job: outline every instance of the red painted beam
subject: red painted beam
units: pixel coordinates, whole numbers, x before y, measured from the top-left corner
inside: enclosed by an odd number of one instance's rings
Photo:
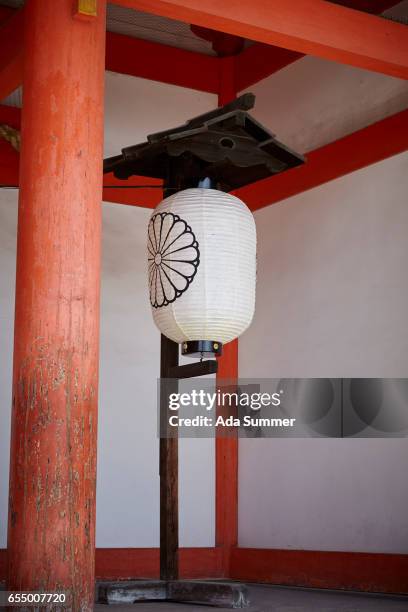
[[[0,104],[0,123],[4,123],[18,130],[22,129],[21,128],[21,109],[19,108],[4,105]]]
[[[402,78],[408,78],[408,39],[404,25],[383,19],[322,0],[298,0],[294,3],[283,0],[253,0],[246,2],[239,0],[231,0],[227,3],[216,0],[167,0],[115,0],[115,3],[131,8],[225,32],[268,44],[379,72]]]
[[[19,153],[7,142],[0,138],[0,186],[9,186],[18,187],[19,179]]]
[[[408,110],[388,117],[367,127],[352,133],[336,141],[308,153],[306,163],[285,172],[242,188],[235,192],[252,210],[256,210],[300,193],[407,150],[408,144]]]
[[[408,593],[408,555],[375,553],[310,551],[271,549],[232,548],[230,569],[228,577],[234,580],[319,588],[342,589],[388,593]],[[96,548],[96,579],[109,580],[143,578],[157,578],[159,574],[159,548]],[[181,548],[180,554],[181,578],[219,578],[223,575],[219,572],[221,550],[217,548]],[[7,553],[5,549],[0,549],[0,581],[5,579],[7,562]]]
[[[159,548],[97,548],[95,552],[95,575],[98,580],[112,580],[142,578],[159,578]],[[221,578],[220,563],[221,549],[214,548],[180,548],[180,570],[181,578],[187,579],[204,578]],[[7,566],[7,549],[0,549],[0,582],[6,580]]]
[[[161,181],[144,177],[135,176],[126,181],[120,181],[109,174],[104,176],[104,185],[117,185],[121,188],[103,188],[103,201],[113,203],[144,207],[153,209],[162,199],[162,190],[155,188],[132,188],[133,185],[151,185],[156,184],[161,186]],[[18,187],[19,183],[19,153],[13,149],[10,144],[0,138],[0,187],[5,186]]]
[[[235,59],[235,69],[237,92],[241,91],[249,87],[283,68],[304,56],[302,53],[262,43],[256,43],[244,49]]]
[[[0,137],[0,185],[18,186],[19,178],[19,153],[6,141]],[[0,105],[0,124],[4,123],[20,131],[21,121],[21,110],[17,108]]]
[[[7,564],[8,566],[7,557],[7,549],[0,549],[0,581],[3,582],[6,580],[7,574]]]
[[[138,176],[131,177],[127,180],[120,180],[115,178],[112,173],[104,174],[103,181],[104,186],[103,191],[103,200],[107,202],[151,208],[155,208],[158,203],[163,199],[163,194],[161,189],[157,188],[132,188],[132,186],[149,185],[153,185],[162,186],[162,181],[157,179]],[[110,188],[106,185],[116,185],[120,188]]]
[[[113,33],[107,31],[106,46],[106,70],[138,77],[216,94],[219,87],[219,65],[218,58],[162,44]]]
[[[23,39],[24,9],[17,11],[1,10],[0,14],[0,18],[2,22],[0,26],[0,100],[4,99],[21,84],[22,77],[23,47]]]
[[[218,93],[220,76],[218,72],[220,68],[218,58],[162,44],[110,32],[106,32],[106,70],[170,84],[210,93]],[[22,39],[24,11],[0,7],[0,101],[21,85],[22,75]]]
[[[235,63],[235,79],[238,92],[247,88],[303,57],[304,54],[279,47],[274,46],[261,43],[255,43],[244,50],[236,56]],[[396,0],[380,0],[376,1],[368,0],[338,0],[337,4],[377,15],[396,4]]]
[[[334,589],[340,589],[386,593],[408,593],[408,555],[352,552],[337,552],[294,550],[237,548],[232,550],[230,579],[237,580],[293,586]]]
[[[158,578],[160,571],[160,552],[158,548],[96,548],[95,569],[96,578],[100,580],[110,580],[144,578]],[[219,578],[219,563],[220,551],[216,548],[183,548],[179,549],[180,578]]]
[[[113,33],[107,31],[106,52],[106,69],[115,72],[148,79],[212,93],[218,93],[220,77],[221,63],[218,58],[176,48],[170,46]],[[238,91],[250,86],[303,56],[303,54],[272,45],[258,43],[248,48],[235,58],[234,77]],[[4,98],[21,84],[22,58],[21,47],[21,39],[23,12],[0,6],[0,22],[3,26],[0,30],[0,99]],[[384,0],[374,3],[363,0],[339,0],[339,4],[345,5],[374,13],[378,13],[395,4],[395,0]]]

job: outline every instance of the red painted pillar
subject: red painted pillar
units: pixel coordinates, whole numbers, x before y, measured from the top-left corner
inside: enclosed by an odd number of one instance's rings
[[[68,609],[86,611],[93,610],[98,367],[101,213],[103,138],[103,97],[106,0],[97,0],[97,15],[83,20],[74,15],[74,0],[28,0],[25,7],[25,54],[16,287],[16,295],[8,548],[9,567],[8,588],[14,590],[66,591],[73,600]]]
[[[232,56],[221,57],[219,60],[220,64],[220,78],[218,98],[218,106],[222,106],[230,102],[236,98],[237,91],[236,90],[236,76],[235,72],[236,68],[236,56]]]
[[[229,577],[231,548],[237,545],[238,521],[238,438],[236,434],[229,437],[216,437],[216,546],[221,548],[221,572],[223,576]],[[238,339],[223,346],[223,355],[218,359],[217,388],[222,388],[222,381],[226,380],[233,385],[238,377]]]
[[[221,548],[221,575],[228,577],[231,551],[231,547],[237,545],[238,514],[238,437],[216,437],[216,546]],[[218,99],[219,106],[226,104],[236,98],[235,73],[235,56],[228,56],[220,59],[220,87]],[[238,340],[226,344],[223,348],[223,355],[218,359],[217,388],[221,385],[221,381],[226,379],[232,381],[238,378]]]

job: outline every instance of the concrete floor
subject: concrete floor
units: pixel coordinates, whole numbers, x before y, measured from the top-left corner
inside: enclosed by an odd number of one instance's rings
[[[408,597],[399,597],[352,593],[305,589],[294,589],[281,587],[249,585],[251,606],[246,608],[247,612],[381,612],[408,612]],[[99,604],[94,607],[97,612],[106,612],[110,609],[117,610],[121,612],[204,612],[213,608],[203,606],[167,603],[139,603],[132,605],[123,605],[107,606]]]

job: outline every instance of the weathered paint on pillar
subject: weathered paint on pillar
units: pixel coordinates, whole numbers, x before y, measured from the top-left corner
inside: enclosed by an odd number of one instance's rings
[[[71,0],[28,0],[25,9],[25,55],[17,261],[13,391],[8,544],[9,571],[8,588],[13,590],[67,591],[72,597],[71,610],[80,611],[93,610],[98,367],[101,216],[103,137],[103,102],[105,23],[105,0],[98,0],[97,16],[87,21],[74,18],[75,1]]]

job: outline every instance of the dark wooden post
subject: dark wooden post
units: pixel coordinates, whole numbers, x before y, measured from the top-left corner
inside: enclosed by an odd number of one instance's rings
[[[178,563],[178,437],[160,437],[160,579],[165,580],[177,580],[179,576]],[[160,375],[162,379],[172,378],[171,369],[178,366],[179,356],[179,345],[161,334],[161,358]],[[170,390],[168,385],[161,385],[160,394],[160,418],[168,424],[168,397]],[[176,379],[172,385],[171,392],[177,392],[178,383]],[[165,433],[162,429],[161,436]]]

